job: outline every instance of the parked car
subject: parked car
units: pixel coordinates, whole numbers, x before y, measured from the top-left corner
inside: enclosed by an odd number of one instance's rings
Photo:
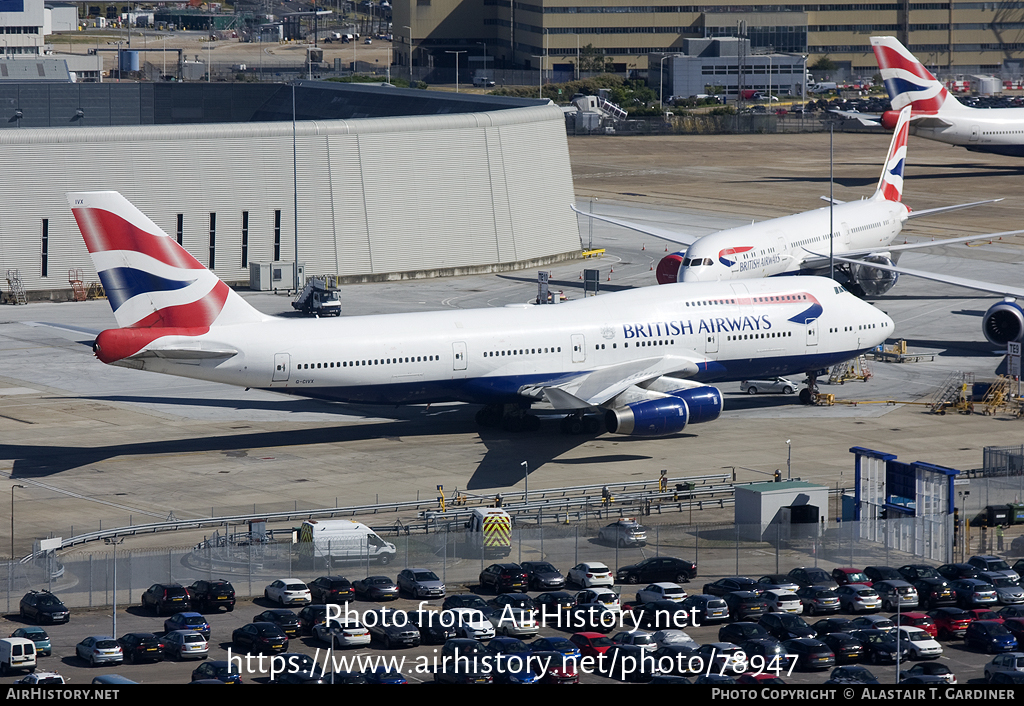
[[[485,568],[479,575],[479,585],[483,588],[489,587],[496,593],[500,593],[515,590],[525,592],[529,590],[527,573],[516,563],[509,562],[505,563],[493,564]]]
[[[368,611],[362,614],[363,621],[371,635],[371,640],[375,639],[387,650],[399,647],[415,647],[420,645],[422,639],[418,626],[410,624],[408,615],[405,611],[381,608],[376,610]]]
[[[371,601],[383,601],[396,600],[400,597],[397,583],[386,576],[371,576],[351,583],[356,597]]]
[[[224,607],[229,612],[233,611],[236,602],[235,591],[231,583],[223,579],[215,580],[199,580],[193,583],[188,589],[193,609],[202,612],[207,612]]]
[[[104,636],[92,636],[84,639],[76,645],[76,655],[93,667],[103,664],[121,664],[123,660],[123,653],[121,647],[112,637]]]
[[[695,563],[681,559],[669,557],[650,557],[636,564],[620,567],[616,573],[616,581],[629,584],[650,583],[666,581],[681,583],[688,582],[697,576],[697,567]]]
[[[571,584],[584,587],[601,586],[611,586],[615,584],[610,569],[604,564],[600,562],[582,562],[570,569],[567,575],[567,584]],[[631,583],[640,583],[639,579]]]
[[[351,581],[341,575],[328,575],[318,577],[308,584],[311,601],[317,604],[343,604],[353,599],[355,594]]]
[[[984,620],[979,621],[975,620],[970,624],[964,634],[964,640],[966,648],[979,650],[985,653],[1008,652],[1016,650],[1017,646],[1016,638],[999,622]]]
[[[198,632],[191,630],[179,630],[170,632],[163,636],[162,640],[165,656],[174,657],[180,660],[189,659],[207,659],[209,648],[208,641]]]
[[[164,657],[164,648],[162,640],[152,633],[138,632],[125,634],[117,640],[122,650],[124,659],[130,663],[153,662],[162,661]]]
[[[796,593],[801,603],[802,612],[806,614],[815,615],[829,614],[837,612],[840,608],[839,596],[832,587],[824,586],[801,587]]]
[[[399,573],[396,581],[400,594],[403,593],[414,599],[422,598],[427,599],[444,599],[446,591],[446,586],[434,572],[428,569],[418,568],[407,568]]]
[[[705,584],[701,593],[723,597],[729,593],[736,591],[746,591],[758,593],[763,593],[765,589],[761,588],[755,580],[745,577],[736,576],[732,577],[726,577],[712,583]]]
[[[957,679],[955,675],[948,666],[940,662],[928,662],[916,664],[909,669],[900,671],[900,680],[916,676],[938,676],[942,677],[943,681],[948,684],[957,684]]]
[[[49,635],[43,628],[34,626],[19,628],[13,631],[10,637],[30,639],[35,646],[37,656],[50,656],[52,653],[52,647]]]
[[[918,607],[919,600],[917,592],[911,584],[903,580],[885,580],[873,582],[872,589],[877,592],[882,603],[882,609],[888,611],[894,611],[898,609],[912,609]]]
[[[647,542],[647,535],[646,528],[639,524],[634,518],[623,518],[600,529],[598,535],[599,541],[611,544],[620,547],[645,546]]]
[[[996,656],[984,666],[984,675],[986,681],[991,681],[992,674],[1002,671],[1024,672],[1024,653],[1020,652],[1009,652]]]
[[[241,651],[256,652],[262,654],[275,654],[285,652],[288,646],[288,638],[280,627],[273,623],[265,622],[250,623],[234,630],[232,634],[232,646]],[[317,625],[314,629],[314,634],[323,626]]]
[[[651,584],[637,592],[636,597],[637,603],[643,603],[661,600],[681,601],[685,599],[687,595],[685,590],[677,584],[670,582],[661,582]]]
[[[900,627],[898,630],[903,641],[905,641],[910,651],[910,655],[915,659],[936,659],[942,655],[943,649],[936,639],[925,631],[919,628],[911,627]]]
[[[545,561],[527,561],[520,564],[522,570],[526,573],[529,587],[535,590],[545,591],[564,588],[566,579],[553,565]]]
[[[836,593],[839,598],[841,609],[849,613],[874,612],[881,609],[881,600],[873,588],[860,584],[847,584],[836,589]]]
[[[739,389],[750,395],[761,393],[772,393],[793,394],[798,387],[798,384],[788,379],[781,377],[774,377],[774,378],[751,380],[744,380],[740,382]]]
[[[295,605],[303,606],[310,604],[312,600],[310,591],[304,582],[293,578],[277,579],[264,589],[264,598],[277,603],[282,606]]]
[[[186,611],[191,607],[191,597],[187,589],[179,584],[175,583],[160,584],[152,584],[142,595],[141,604],[143,609],[152,609],[158,617],[166,613],[174,613]]]
[[[288,609],[269,609],[253,617],[252,623],[268,622],[275,624],[290,638],[298,638],[301,632],[301,627],[299,617],[292,611]]]
[[[973,619],[966,611],[955,607],[945,607],[928,612],[935,622],[939,640],[961,639]]]
[[[32,591],[28,592],[22,597],[19,608],[21,617],[27,620],[32,620],[39,624],[48,623],[53,624],[70,622],[70,612],[60,599],[48,591]]]
[[[164,632],[171,632],[177,630],[188,630],[198,632],[203,635],[204,639],[209,639],[211,630],[210,625],[202,614],[197,612],[184,612],[177,613],[164,621]]]

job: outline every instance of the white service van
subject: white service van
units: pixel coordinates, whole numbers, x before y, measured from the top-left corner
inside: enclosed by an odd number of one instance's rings
[[[334,560],[364,561],[368,558],[386,565],[396,556],[396,546],[381,539],[370,527],[352,520],[342,520],[307,520],[302,524],[299,535],[299,543],[305,543],[303,550],[313,557],[327,557]]]
[[[36,669],[36,644],[27,638],[14,637],[0,639],[0,675],[6,676],[15,671],[25,670],[31,672]]]

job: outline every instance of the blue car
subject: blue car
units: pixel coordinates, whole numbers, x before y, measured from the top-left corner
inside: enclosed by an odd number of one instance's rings
[[[211,629],[209,624],[203,615],[197,612],[181,612],[173,615],[164,621],[164,630],[168,633],[179,630],[186,630],[200,633],[208,641],[210,637]]]
[[[407,684],[408,682],[400,672],[386,668],[386,667],[379,666],[372,670],[369,670],[363,673],[366,683],[371,684]]]
[[[35,644],[37,656],[50,656],[52,652],[50,638],[44,629],[40,627],[23,627],[15,630],[10,637],[22,637],[30,640]]]
[[[575,660],[579,660],[582,656],[579,648],[566,638],[562,637],[546,637],[535,640],[530,644],[531,650],[535,652],[544,651],[552,651],[569,657]]]
[[[1014,651],[1017,647],[1017,640],[1000,622],[989,620],[976,620],[969,625],[964,635],[965,645],[970,649],[976,649],[986,653],[993,653]]]

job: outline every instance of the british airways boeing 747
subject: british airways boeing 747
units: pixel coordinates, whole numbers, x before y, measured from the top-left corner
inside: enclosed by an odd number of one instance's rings
[[[101,332],[94,341],[95,356],[107,364],[320,399],[389,405],[457,401],[484,405],[476,417],[482,425],[508,424],[511,429],[536,429],[540,420],[529,409],[542,401],[567,414],[562,428],[569,433],[596,432],[602,421],[608,432],[653,437],[677,433],[689,424],[716,419],[722,408],[722,394],[709,383],[815,371],[849,359],[880,344],[894,331],[891,318],[830,280],[808,277],[729,282],[680,283],[666,287],[637,289],[551,306],[532,306],[349,317],[318,320],[277,318],[258,312],[117,192],[68,193],[69,202],[111,304],[118,327]]]

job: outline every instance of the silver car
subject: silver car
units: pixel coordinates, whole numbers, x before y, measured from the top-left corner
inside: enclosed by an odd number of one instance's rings
[[[750,395],[761,393],[774,393],[793,394],[799,385],[790,380],[780,377],[776,377],[768,379],[746,380],[740,382],[740,390]]]
[[[420,568],[408,568],[399,573],[396,581],[400,594],[404,593],[413,598],[444,599],[446,591],[446,586],[434,572],[428,569]]]
[[[999,572],[981,572],[978,577],[992,584],[995,588],[999,603],[1002,605],[1011,605],[1024,603],[1024,590],[1018,584]]]
[[[599,541],[613,544],[620,547],[639,546],[645,546],[647,542],[646,528],[633,519],[628,518],[619,520],[600,529],[598,537]]]

